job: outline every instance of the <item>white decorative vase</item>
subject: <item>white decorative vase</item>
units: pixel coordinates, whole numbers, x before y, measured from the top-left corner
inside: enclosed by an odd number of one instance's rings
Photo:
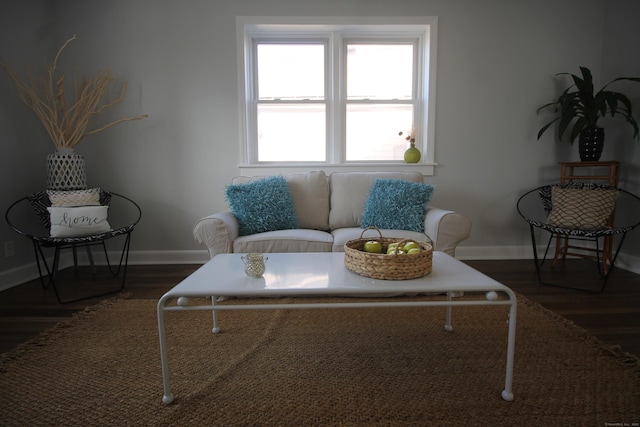
[[[78,154],[71,148],[58,148],[56,152],[47,156],[47,188],[50,190],[71,190],[86,189],[87,185],[84,156]]]

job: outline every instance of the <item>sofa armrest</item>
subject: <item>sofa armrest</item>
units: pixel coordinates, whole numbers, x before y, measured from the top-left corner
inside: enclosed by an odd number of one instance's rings
[[[199,243],[205,245],[209,252],[211,258],[220,253],[231,253],[233,248],[233,242],[238,236],[239,227],[236,219],[230,211],[225,211],[202,218],[195,224],[193,232],[195,240]]]
[[[434,250],[444,252],[455,257],[455,250],[458,244],[469,237],[471,230],[471,222],[469,218],[459,213],[434,207],[428,207],[425,219],[425,233],[433,240]]]

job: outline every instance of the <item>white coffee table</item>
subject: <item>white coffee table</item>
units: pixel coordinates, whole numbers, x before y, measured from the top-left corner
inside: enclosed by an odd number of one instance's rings
[[[516,296],[509,288],[448,255],[441,252],[434,252],[432,272],[420,279],[394,281],[369,279],[348,271],[344,264],[344,253],[269,253],[264,276],[257,279],[246,276],[240,254],[222,254],[216,256],[161,297],[157,306],[158,325],[164,390],[163,401],[167,405],[175,399],[171,390],[169,364],[166,339],[165,311],[181,311],[208,310],[213,312],[213,333],[220,332],[216,312],[220,310],[291,309],[376,307],[447,306],[445,330],[451,331],[451,307],[455,305],[510,305],[509,319],[505,387],[502,393],[502,399],[513,401],[512,384],[516,326]],[[309,303],[305,298],[294,298],[293,302],[283,303],[278,299],[257,304],[216,304],[216,298],[211,298],[212,303],[204,305],[190,305],[189,298],[237,296],[273,297],[277,296],[302,297],[378,296],[388,294],[413,294],[426,292],[447,293],[447,300],[431,300],[399,301],[393,298],[378,298],[374,301],[358,301],[357,297],[344,302]],[[463,291],[466,295],[480,292],[486,294],[486,298],[470,300],[463,297],[452,299],[452,293]],[[507,298],[498,298],[499,292]]]

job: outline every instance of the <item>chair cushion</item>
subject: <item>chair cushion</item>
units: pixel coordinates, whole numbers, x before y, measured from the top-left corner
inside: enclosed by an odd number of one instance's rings
[[[547,219],[547,223],[554,226],[578,229],[595,229],[606,228],[608,220],[614,209],[617,197],[617,190],[597,188],[593,189],[569,188],[557,186],[553,186],[551,190],[551,194],[552,206],[551,211]]]
[[[62,191],[48,190],[46,192],[53,207],[89,206],[88,205],[96,206],[100,205],[100,188],[93,188],[91,189]]]
[[[50,229],[50,215],[48,211],[48,207],[50,207],[51,203],[45,191],[41,191],[27,196],[28,201],[41,223],[47,231]]]
[[[225,190],[225,197],[230,209],[238,222],[240,236],[270,231],[286,229],[294,229],[298,227],[293,202],[287,181],[281,176],[272,176],[241,184],[228,184]]]
[[[363,228],[371,226],[381,229],[394,229],[424,232],[424,221],[426,213],[426,207],[433,191],[434,187],[427,184],[395,179],[377,179],[373,184],[363,211],[361,224]]]
[[[51,202],[47,193],[47,191],[40,191],[27,196],[27,200],[33,209],[36,215],[46,230],[50,230],[51,224],[50,220],[51,220],[48,208],[51,207]],[[112,197],[112,193],[104,190],[99,190],[99,204],[103,206],[109,206]]]
[[[108,210],[108,206],[84,206],[80,207],[48,207],[51,225],[50,232],[51,237],[77,237],[94,235],[110,231],[111,227],[107,220]]]

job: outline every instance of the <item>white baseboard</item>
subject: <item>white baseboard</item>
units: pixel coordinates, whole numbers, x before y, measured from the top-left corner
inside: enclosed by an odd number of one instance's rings
[[[209,256],[207,250],[193,250],[191,251],[131,251],[129,255],[129,265],[180,264],[203,264],[209,260]],[[533,252],[530,246],[471,247],[467,246],[461,246],[456,249],[456,258],[463,260],[494,260],[533,259]],[[0,272],[0,291],[16,286],[39,277],[36,262],[9,270]],[[629,254],[620,253],[616,262],[616,267],[640,274],[640,257]],[[63,255],[60,261],[61,268],[65,268],[73,265],[72,257]],[[94,260],[96,264],[104,265],[104,257],[96,253]],[[88,265],[88,259],[79,252],[79,263]],[[109,254],[114,259],[118,259],[119,254]]]
[[[129,265],[143,265],[166,264],[203,264],[210,260],[209,255],[207,250],[195,250],[191,251],[131,251],[129,257]]]
[[[32,263],[2,272],[0,274],[0,291],[2,291],[34,279],[39,277],[36,264]]]
[[[456,258],[463,260],[482,260],[533,259],[533,251],[531,246],[510,246],[488,247],[477,247],[459,246],[456,250]],[[627,270],[635,273],[640,274],[640,257],[620,252],[615,263],[616,268]],[[545,247],[539,247],[538,252],[540,255],[544,253]]]
[[[209,260],[208,250],[201,251],[131,251],[129,255],[129,265],[147,265],[170,264],[203,264]],[[39,275],[36,261],[7,271],[0,272],[0,291],[5,290],[18,285],[38,278]],[[71,254],[62,254],[60,258],[60,270],[72,266],[73,266],[73,259]],[[103,253],[99,251],[95,251],[94,255],[94,261],[96,265],[105,265],[106,261]],[[82,251],[78,251],[78,263],[81,265],[88,265],[89,261],[87,255]],[[119,260],[120,252],[108,253],[112,260]],[[52,260],[48,259],[49,266],[52,264]]]
[[[533,252],[531,246],[508,246],[486,247],[478,247],[458,246],[456,249],[456,258],[463,260],[490,260],[513,259],[533,259]]]
[[[617,268],[621,268],[635,273],[640,274],[640,256],[634,256],[630,254],[620,253],[617,259],[615,264]]]

